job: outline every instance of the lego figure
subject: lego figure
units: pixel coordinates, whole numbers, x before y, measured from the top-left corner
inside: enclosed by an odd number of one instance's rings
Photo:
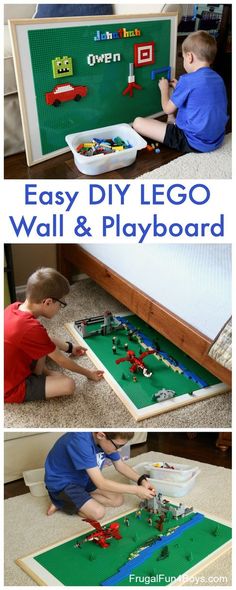
[[[124,522],[127,527],[131,526],[130,525],[130,522],[128,517],[124,517]]]
[[[135,356],[135,352],[131,350],[127,350],[127,356],[116,360],[116,364],[127,361],[131,363],[131,367],[129,369],[131,373],[134,373],[138,371],[141,371],[145,377],[149,378],[152,376],[152,372],[147,369],[143,363],[143,359],[147,356],[156,352],[153,348],[144,352],[138,357]]]

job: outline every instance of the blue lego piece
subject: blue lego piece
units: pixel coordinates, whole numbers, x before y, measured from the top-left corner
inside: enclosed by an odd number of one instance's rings
[[[198,377],[197,376],[195,381],[198,385],[203,387],[203,388],[208,386],[208,384],[202,379]]]
[[[171,361],[171,360],[168,353],[167,353],[164,351],[160,350],[158,351],[160,355],[161,356],[167,360]]]
[[[184,372],[187,370],[185,365],[184,365],[181,363],[178,364],[178,365],[182,370]]]
[[[130,560],[123,566],[120,569],[117,573],[100,584],[103,586],[114,586],[125,579],[135,568],[139,566],[147,560],[150,557],[158,550],[169,544],[169,542],[181,536],[184,531],[190,528],[200,522],[205,518],[203,514],[199,513],[196,513],[191,520],[184,524],[180,526],[177,530],[172,533],[171,537],[164,536],[159,540],[155,542],[149,547],[141,552],[137,557]]]
[[[185,369],[184,374],[184,376],[194,381],[195,381],[194,377],[196,376],[189,370]]]
[[[157,74],[161,74],[167,72],[167,80],[170,81],[171,77],[171,67],[169,66],[165,66],[167,67],[164,67],[152,70],[151,73],[151,80],[155,80],[155,78]]]

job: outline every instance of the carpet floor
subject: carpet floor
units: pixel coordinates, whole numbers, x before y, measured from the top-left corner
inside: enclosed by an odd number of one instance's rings
[[[75,375],[76,389],[74,396],[65,398],[56,398],[46,402],[37,402],[18,404],[5,404],[5,428],[90,428],[114,428],[120,427],[132,429],[137,426],[136,422],[105,380],[96,383],[88,380],[80,375]],[[168,413],[140,421],[138,427],[145,428],[159,427],[164,428],[228,428],[231,424],[231,394],[223,394]],[[85,279],[78,282],[73,285],[67,300],[69,305],[49,322],[43,321],[50,334],[68,340],[69,336],[63,324],[85,317],[102,314],[107,308],[114,313],[126,311],[122,305],[89,279]],[[86,357],[79,361],[84,366],[92,368],[93,366],[90,360]]]
[[[223,144],[219,149],[209,153],[189,153],[174,160],[167,164],[153,170],[139,177],[143,179],[172,178],[179,179],[183,178],[206,179],[228,179],[232,178],[232,138],[231,134],[227,134]]]
[[[5,509],[5,586],[35,586],[36,584],[15,564],[15,560],[73,535],[81,534],[88,526],[76,516],[67,516],[59,511],[50,517],[45,516],[49,501],[48,497],[34,497],[29,493],[9,499],[4,501]],[[195,509],[227,521],[231,522],[231,470],[211,465],[160,453],[148,452],[129,460],[130,465],[134,466],[142,462],[151,462],[162,461],[188,464],[199,467],[201,471],[196,480],[195,486],[181,501]],[[231,552],[229,551],[202,570],[199,576],[205,576],[205,580],[197,579],[193,581],[191,585],[202,586],[231,586]],[[138,506],[138,499],[134,496],[126,495],[124,505],[118,508],[108,508],[104,521],[126,511],[134,509]],[[113,467],[106,467],[105,475],[117,481],[125,481],[122,477],[114,471]],[[218,576],[225,576],[228,580],[216,582]],[[181,500],[176,499],[176,504]],[[210,579],[214,576],[214,582]]]

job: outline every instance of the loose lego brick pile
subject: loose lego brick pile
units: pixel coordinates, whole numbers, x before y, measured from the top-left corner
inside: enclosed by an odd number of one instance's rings
[[[131,148],[133,147],[127,140],[123,140],[118,136],[113,139],[94,138],[90,141],[80,144],[76,147],[76,151],[81,155],[88,157],[102,154],[105,155],[121,151]]]
[[[150,152],[154,151],[157,155],[158,154],[160,153],[159,144],[158,142],[154,142],[150,144],[148,144],[147,143],[146,150]]]

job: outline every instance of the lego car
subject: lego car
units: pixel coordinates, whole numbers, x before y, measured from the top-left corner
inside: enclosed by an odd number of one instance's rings
[[[53,90],[45,94],[46,103],[49,105],[52,105],[56,107],[60,106],[61,102],[64,102],[72,100],[79,101],[83,97],[87,96],[87,90],[88,90],[86,86],[74,86],[69,83],[61,84],[55,86]]]

